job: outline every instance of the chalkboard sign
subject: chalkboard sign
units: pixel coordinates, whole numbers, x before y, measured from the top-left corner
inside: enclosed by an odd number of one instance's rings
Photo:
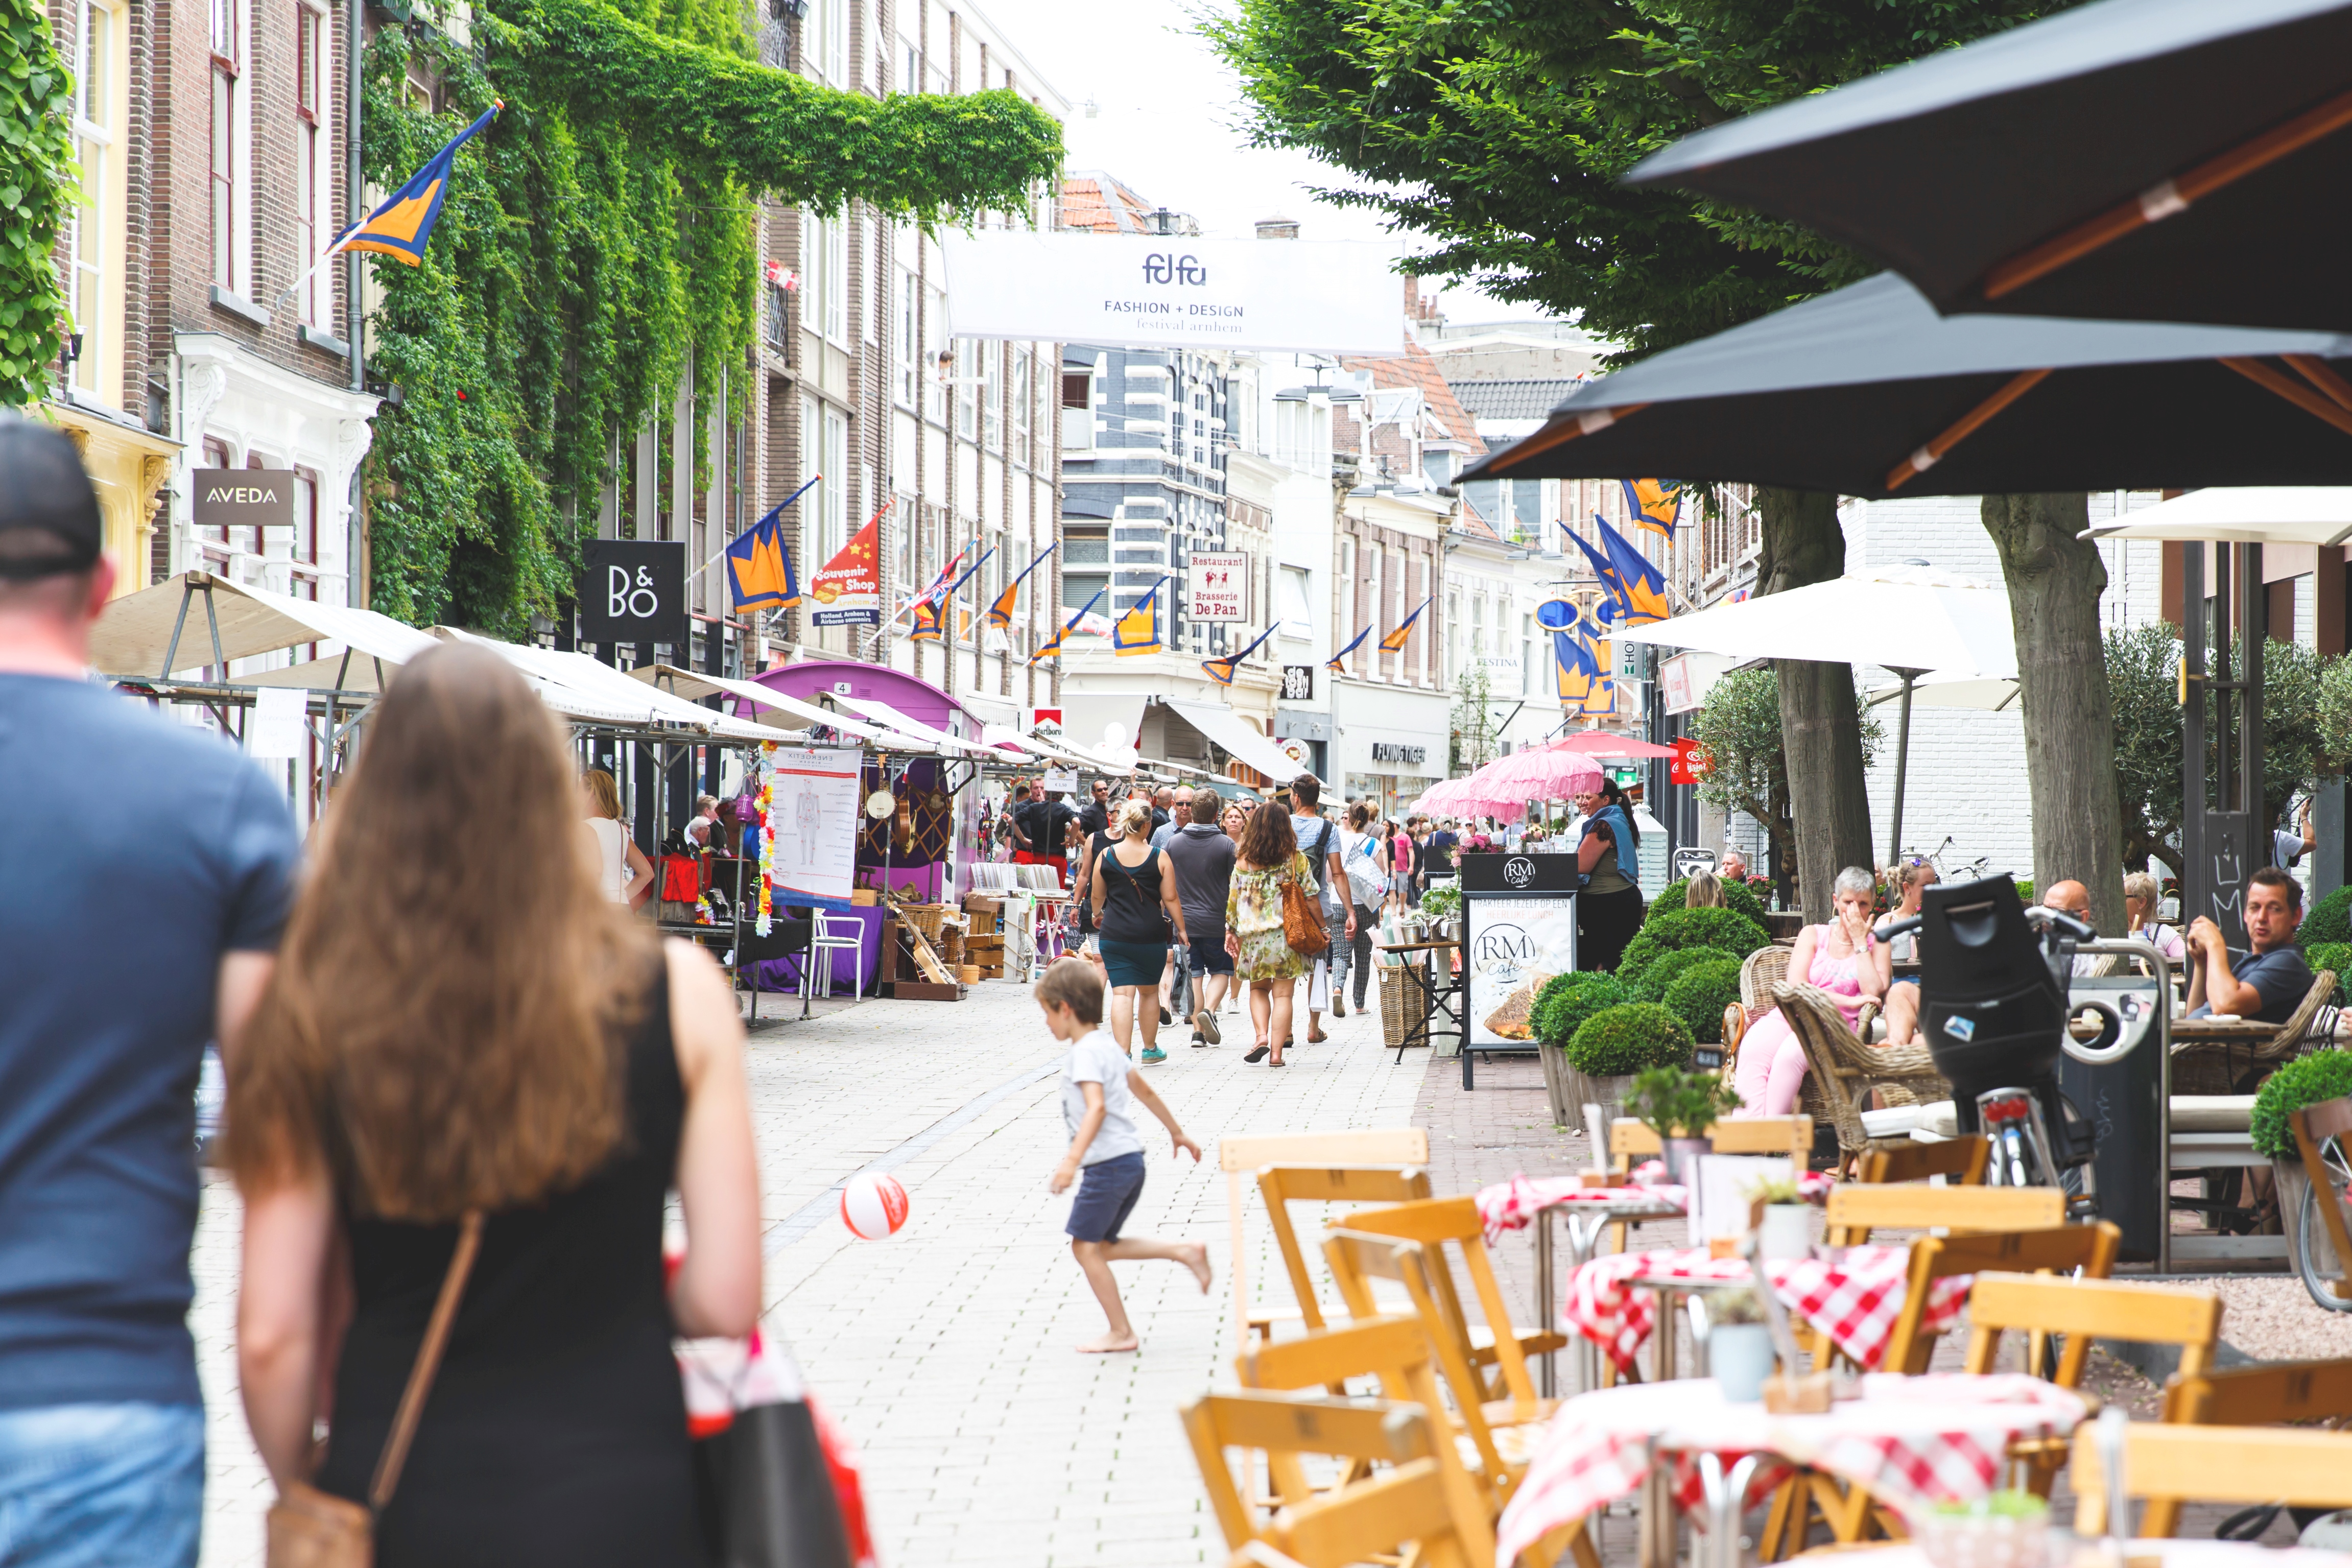
[[[583,566],[575,584],[580,640],[595,644],[627,643],[637,645],[641,657],[655,643],[683,650],[689,639],[686,584],[686,545],[681,542],[591,540],[583,542]]]

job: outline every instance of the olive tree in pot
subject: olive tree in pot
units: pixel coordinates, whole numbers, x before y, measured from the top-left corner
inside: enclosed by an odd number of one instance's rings
[[[2343,1272],[2323,1223],[2315,1209],[2308,1227],[2300,1223],[2311,1187],[2287,1117],[2294,1111],[2352,1094],[2352,1053],[2329,1047],[2288,1063],[2268,1078],[2258,1090],[2249,1123],[2253,1151],[2271,1158],[2281,1224],[2294,1269],[2305,1278],[2332,1278]],[[2313,1254],[2307,1267],[2303,1249],[2307,1239]]]
[[[1696,1180],[1696,1156],[1711,1152],[1711,1130],[1722,1113],[1738,1107],[1741,1101],[1730,1084],[1715,1073],[1692,1071],[1679,1066],[1657,1066],[1642,1071],[1634,1078],[1627,1102],[1629,1112],[1651,1128],[1661,1139],[1669,1181],[1689,1185]]]

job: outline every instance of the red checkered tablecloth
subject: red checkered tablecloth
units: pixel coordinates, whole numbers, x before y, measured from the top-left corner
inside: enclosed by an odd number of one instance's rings
[[[1507,1565],[1544,1535],[1635,1490],[1661,1458],[1672,1465],[1675,1501],[1688,1509],[1700,1499],[1696,1457],[1714,1452],[1727,1465],[1748,1454],[1770,1454],[1786,1462],[1759,1468],[1750,1484],[1750,1500],[1769,1491],[1791,1466],[1808,1466],[1860,1485],[1900,1511],[1914,1512],[1934,1502],[1975,1500],[1992,1491],[2010,1443],[2027,1436],[2065,1436],[2086,1415],[2084,1397],[2023,1374],[1867,1375],[1859,1380],[1858,1396],[1818,1415],[1771,1415],[1758,1403],[1727,1403],[1712,1378],[1622,1385],[1577,1396],[1564,1404],[1547,1428],[1521,1483],[1498,1522],[1498,1563]]]
[[[1646,1201],[1670,1204],[1679,1209],[1687,1209],[1687,1188],[1662,1181],[1664,1164],[1647,1161],[1625,1184],[1601,1188],[1584,1188],[1577,1176],[1534,1179],[1517,1173],[1507,1182],[1486,1186],[1475,1195],[1489,1244],[1498,1240],[1504,1232],[1524,1228],[1544,1209],[1559,1207],[1574,1208]],[[1809,1202],[1820,1203],[1835,1182],[1829,1173],[1808,1172],[1799,1181],[1800,1194]]]
[[[1792,1313],[1829,1334],[1837,1347],[1864,1368],[1878,1366],[1906,1294],[1908,1248],[1858,1245],[1824,1257],[1769,1260],[1764,1267],[1774,1290]],[[1563,1310],[1569,1327],[1599,1344],[1621,1369],[1633,1370],[1635,1352],[1653,1330],[1655,1299],[1638,1283],[1745,1281],[1751,1278],[1748,1263],[1738,1258],[1712,1258],[1704,1247],[1609,1255],[1582,1265],[1570,1278]],[[1958,1318],[1966,1301],[1972,1276],[1935,1280],[1922,1324],[1924,1331],[1941,1332]]]

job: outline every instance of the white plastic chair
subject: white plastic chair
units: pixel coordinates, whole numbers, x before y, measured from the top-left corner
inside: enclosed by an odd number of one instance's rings
[[[858,951],[862,945],[863,925],[855,920],[829,920],[822,908],[812,909],[814,931],[811,952],[802,963],[804,1016],[813,995],[830,995],[833,984],[834,956],[836,952],[847,952],[855,981]]]

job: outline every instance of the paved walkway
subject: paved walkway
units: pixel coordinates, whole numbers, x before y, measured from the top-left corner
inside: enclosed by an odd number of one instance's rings
[[[1144,1346],[1135,1356],[1082,1357],[1069,1348],[1102,1325],[1061,1228],[1070,1201],[1045,1190],[1065,1142],[1051,1071],[1059,1056],[1023,984],[984,982],[961,1005],[870,1002],[804,1023],[762,1025],[748,1054],[767,1223],[767,1325],[793,1345],[815,1390],[861,1447],[885,1563],[1132,1564],[1144,1568],[1220,1560],[1223,1553],[1175,1412],[1212,1384],[1232,1383],[1225,1184],[1213,1164],[1218,1136],[1409,1125],[1429,1058],[1381,1051],[1377,1017],[1328,1021],[1329,1044],[1297,1046],[1281,1071],[1244,1064],[1247,1023],[1228,1014],[1223,1047],[1192,1050],[1179,1025],[1151,1080],[1210,1156],[1203,1167],[1169,1158],[1164,1134],[1150,1127],[1150,1179],[1129,1233],[1207,1240],[1219,1280],[1206,1299],[1174,1264],[1119,1265],[1120,1284]],[[208,1184],[197,1242],[195,1326],[212,1423],[205,1568],[257,1566],[268,1485],[248,1442],[236,1395],[231,1335],[238,1213],[232,1190]],[[851,1174],[868,1166],[891,1170],[911,1194],[911,1216],[898,1237],[860,1243],[839,1224],[833,1192]],[[1251,1279],[1281,1292],[1270,1235],[1253,1218]]]

